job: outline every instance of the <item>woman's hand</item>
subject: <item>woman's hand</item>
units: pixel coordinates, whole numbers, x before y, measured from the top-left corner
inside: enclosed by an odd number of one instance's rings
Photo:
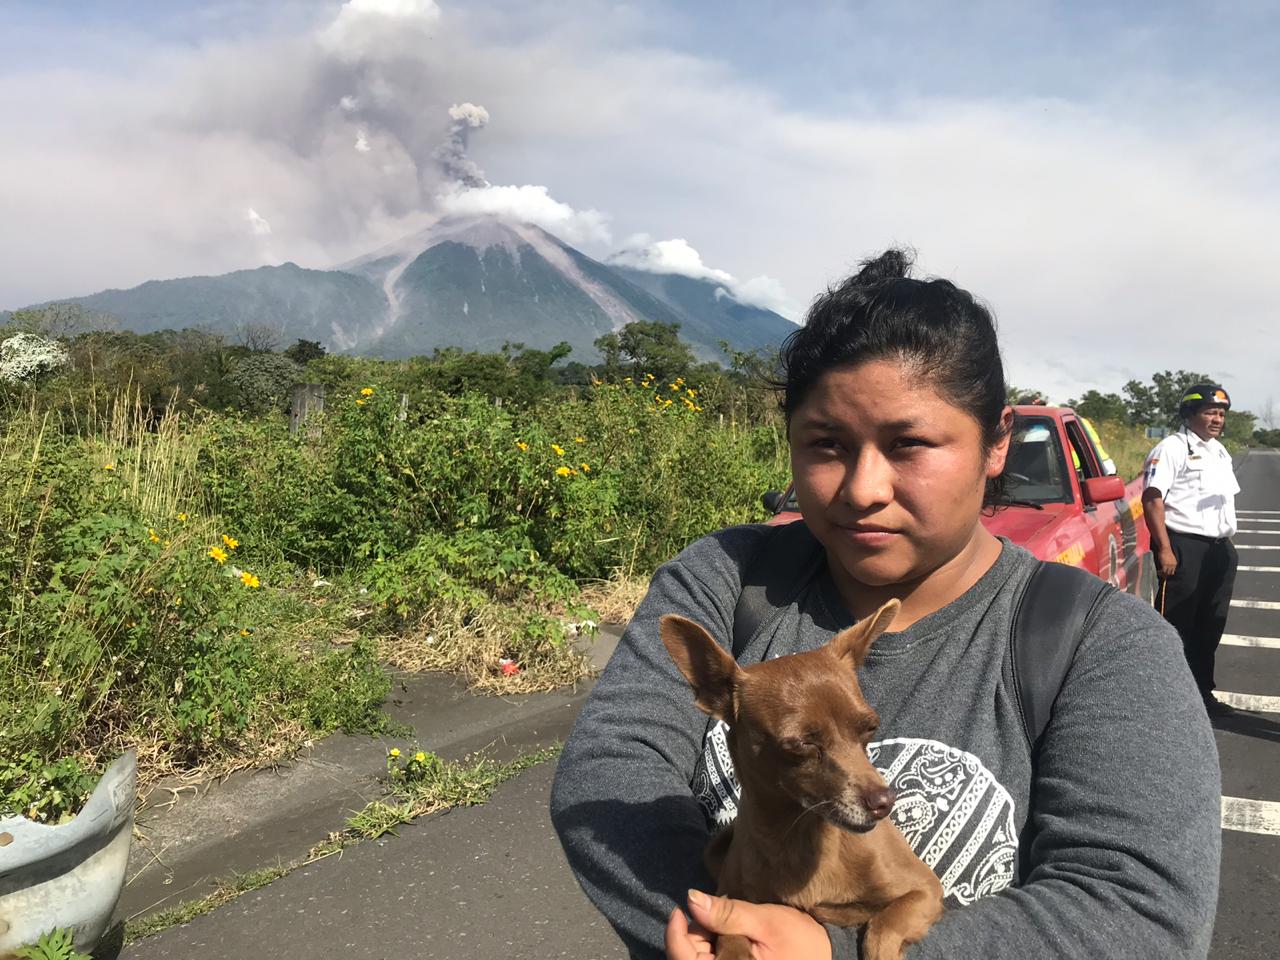
[[[710,960],[713,951],[711,938],[720,934],[734,934],[746,937],[752,942],[753,954],[759,960],[830,960],[832,955],[830,941],[824,928],[808,915],[793,908],[779,905],[757,904],[721,897],[715,897],[692,890],[688,892],[688,908],[694,924],[692,929],[680,909],[673,911],[666,929],[667,960]]]

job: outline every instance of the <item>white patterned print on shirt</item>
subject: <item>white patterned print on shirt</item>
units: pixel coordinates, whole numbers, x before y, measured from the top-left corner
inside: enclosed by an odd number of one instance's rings
[[[978,758],[969,753],[932,740],[899,738],[870,743],[867,754],[898,798],[890,816],[921,859],[932,868],[941,881],[948,906],[962,906],[1011,886],[1014,877],[1017,843],[1012,797]],[[729,824],[736,816],[740,789],[728,751],[725,723],[710,724],[704,739],[704,747],[691,786],[713,828]]]

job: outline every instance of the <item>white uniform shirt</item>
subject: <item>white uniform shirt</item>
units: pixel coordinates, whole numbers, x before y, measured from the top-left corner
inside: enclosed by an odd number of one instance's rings
[[[1233,536],[1237,528],[1234,497],[1240,490],[1228,451],[1215,439],[1204,441],[1185,427],[1177,433],[1165,438],[1151,451],[1145,466],[1145,488],[1159,490],[1163,497],[1166,527],[1171,530],[1215,538]]]

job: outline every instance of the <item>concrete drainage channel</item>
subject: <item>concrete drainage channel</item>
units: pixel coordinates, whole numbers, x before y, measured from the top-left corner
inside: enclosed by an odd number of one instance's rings
[[[136,756],[132,750],[110,765],[80,813],[66,824],[39,824],[21,816],[0,819],[0,956],[8,957],[53,929],[69,929],[78,948],[89,949],[96,945],[109,925],[125,880],[135,808]]]
[[[502,762],[564,740],[592,686],[590,679],[565,690],[505,697],[479,696],[468,692],[459,680],[436,673],[401,677],[385,707],[393,722],[411,730],[403,736],[380,738],[338,735],[327,738],[294,762],[272,769],[245,771],[197,788],[161,787],[153,790],[137,814],[137,829],[129,858],[127,882],[115,913],[116,921],[128,921],[206,896],[231,875],[300,861],[332,832],[341,829],[347,817],[381,796],[387,748],[413,740],[446,759],[458,759],[481,750]],[[616,645],[622,627],[604,624],[588,650],[594,664],[601,668]]]

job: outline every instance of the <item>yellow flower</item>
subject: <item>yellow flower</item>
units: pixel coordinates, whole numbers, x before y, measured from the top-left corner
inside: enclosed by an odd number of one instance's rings
[[[224,564],[228,557],[227,552],[220,547],[215,546],[208,551],[208,556],[210,557],[220,564]]]
[[[181,596],[176,596],[173,601],[173,606],[179,606],[182,604],[182,600]]]
[[[160,537],[156,533],[154,529],[148,527],[149,538],[150,542],[156,543],[160,542]]]
[[[420,763],[425,762],[426,758],[426,754],[420,750],[414,755],[414,759]]]
[[[569,476],[573,471],[566,466],[562,466],[557,468],[555,472],[558,476],[565,477]]]
[[[516,441],[516,445],[518,449],[524,452],[528,450],[528,443],[521,441]]]
[[[105,471],[114,471],[116,468],[114,463],[108,463],[103,465],[102,469]]]
[[[357,405],[362,406],[366,404],[366,400],[362,398],[359,398],[355,401]]]
[[[368,397],[374,395],[374,389],[370,387],[364,387],[360,392],[362,397]]]
[[[188,522],[189,518],[188,514],[184,512],[177,513],[177,519],[181,522]]]
[[[553,443],[552,446],[553,451],[559,456],[564,456],[565,452],[563,448],[558,445]]]
[[[697,397],[697,391],[692,388],[687,388],[686,391],[687,395],[691,398]]]
[[[573,441],[580,444],[585,443],[585,438],[581,436],[576,436]]]
[[[250,636],[251,631],[247,628],[242,628],[239,633],[241,637],[246,637]]]
[[[234,538],[224,534],[222,538],[223,543],[231,550],[237,549],[239,545],[239,541]]]
[[[624,382],[629,383],[633,382],[633,378],[629,376],[624,378]]]
[[[588,464],[584,462],[581,466],[582,471],[589,473],[591,469]]]
[[[678,384],[674,383],[670,383],[669,388],[673,391],[679,391],[680,388]]]
[[[257,588],[261,585],[258,577],[247,571],[242,571],[240,579],[244,585],[251,588]]]
[[[400,748],[392,748],[389,753],[390,756],[394,758],[398,758],[401,754]]]

